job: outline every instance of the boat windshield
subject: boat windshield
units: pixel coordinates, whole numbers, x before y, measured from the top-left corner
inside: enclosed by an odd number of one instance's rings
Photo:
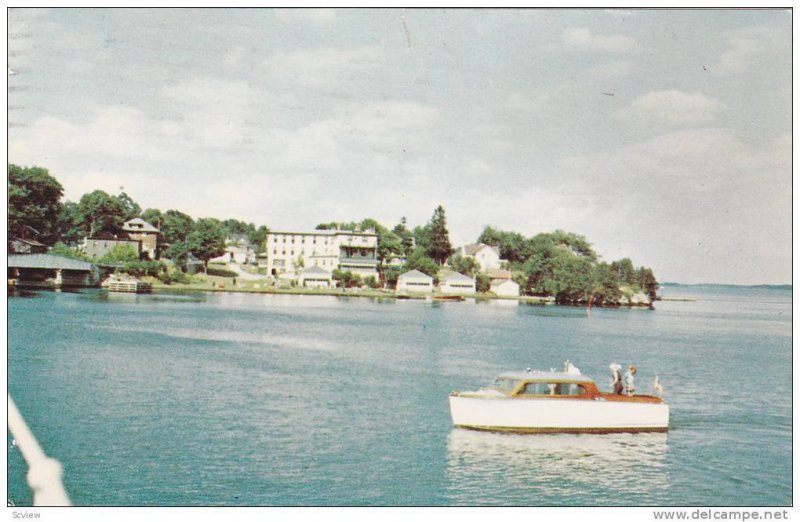
[[[520,381],[515,379],[501,378],[496,378],[492,383],[488,385],[485,389],[494,390],[498,391],[502,393],[507,394],[511,393],[518,385]]]

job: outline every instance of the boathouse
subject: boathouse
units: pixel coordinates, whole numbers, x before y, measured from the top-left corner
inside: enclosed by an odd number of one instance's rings
[[[415,292],[420,293],[433,293],[433,283],[434,279],[432,277],[417,270],[411,270],[400,275],[397,280],[396,292],[404,293],[411,293]]]
[[[8,281],[21,287],[55,288],[72,287],[86,287],[94,285],[100,276],[99,269],[94,265],[88,262],[49,254],[10,254],[8,258]]]

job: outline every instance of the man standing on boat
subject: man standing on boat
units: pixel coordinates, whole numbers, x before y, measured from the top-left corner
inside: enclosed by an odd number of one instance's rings
[[[635,391],[634,376],[637,372],[636,366],[630,365],[628,370],[624,376],[625,393],[629,396],[633,396]]]
[[[611,380],[611,384],[614,394],[618,395],[622,395],[623,391],[623,387],[621,369],[621,365],[612,362],[609,366],[611,373],[612,378]]]

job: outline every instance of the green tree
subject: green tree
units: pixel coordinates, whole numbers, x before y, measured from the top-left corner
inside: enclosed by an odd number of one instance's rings
[[[593,288],[591,296],[598,305],[609,304],[617,304],[622,296],[619,287],[619,281],[616,270],[610,264],[602,262],[596,265],[593,270]]]
[[[448,261],[448,265],[457,272],[474,278],[480,271],[480,264],[472,257],[464,257],[459,254],[457,254],[450,257]]]
[[[78,203],[67,201],[62,204],[56,221],[57,235],[60,241],[72,245],[76,244],[82,239],[89,235],[81,223],[81,219],[78,208]]]
[[[424,252],[418,248],[411,253],[403,267],[403,273],[412,270],[417,270],[435,278],[440,268],[439,264],[434,260],[426,256]]]
[[[176,210],[168,210],[163,215],[160,229],[161,233],[161,238],[165,244],[170,245],[180,242],[185,241],[193,229],[194,223],[193,219],[188,215]]]
[[[339,269],[335,269],[332,273],[332,279],[339,282],[339,287],[344,288],[350,288],[360,286],[362,280],[361,276],[350,271],[343,271]]]
[[[48,254],[66,257],[90,262],[94,262],[95,261],[78,250],[70,247],[62,242],[58,242],[50,248]]]
[[[407,228],[407,221],[405,217],[402,217],[399,223],[394,227],[393,232],[400,239],[402,246],[402,253],[403,257],[407,257],[411,252],[414,247],[414,233]]]
[[[374,230],[378,237],[377,254],[379,265],[381,272],[385,269],[387,262],[403,255],[403,244],[400,238],[393,231],[389,230],[373,218],[367,218],[360,223],[361,230],[366,230],[370,229]]]
[[[655,300],[657,297],[657,293],[659,286],[659,284],[650,268],[640,267],[636,272],[637,281],[640,288],[649,296],[651,300]]]
[[[266,239],[269,232],[269,228],[265,225],[261,225],[256,229],[249,235],[249,239],[251,243],[258,245],[258,250],[259,252],[263,251],[266,247]]]
[[[220,221],[214,218],[200,218],[194,225],[193,229],[186,238],[186,242],[189,250],[192,254],[203,262],[205,272],[207,273],[208,261],[223,254],[225,251],[226,230]]]
[[[426,249],[426,254],[431,258],[438,262],[440,266],[444,264],[454,251],[449,239],[449,233],[447,227],[444,207],[440,205],[435,210],[433,215],[427,226],[427,234],[429,239],[429,243]]]
[[[57,221],[62,208],[60,200],[63,195],[63,187],[46,169],[39,167],[22,167],[12,164],[8,164],[8,213],[7,228],[8,240],[15,237],[34,238],[47,244],[52,244],[58,239]]]
[[[615,271],[619,282],[632,287],[637,283],[637,278],[636,271],[632,262],[628,257],[611,263],[611,268]]]
[[[162,212],[158,209],[148,208],[141,212],[140,216],[143,220],[157,228],[161,230],[163,220],[163,216]]]
[[[126,210],[117,198],[112,196],[101,190],[96,190],[82,196],[77,205],[77,213],[80,225],[87,233],[90,238],[101,232],[111,233],[115,235],[120,233],[125,220]]]
[[[416,226],[413,230],[412,235],[413,233],[414,250],[419,250],[423,252],[426,256],[431,244],[430,231],[428,225],[424,226]]]
[[[128,245],[117,245],[107,252],[104,255],[99,261],[100,264],[115,265],[123,265],[126,263],[132,263],[140,260],[139,256],[135,249]]]
[[[113,197],[118,201],[124,212],[123,217],[124,222],[140,216],[142,209],[127,193],[121,192],[120,194]]]
[[[507,232],[495,229],[489,226],[486,226],[478,239],[478,243],[482,243],[488,245],[498,247],[501,258],[507,260],[513,264],[523,264],[528,261],[533,254],[533,250],[531,242],[522,235],[515,232]]]
[[[491,287],[491,279],[489,275],[485,273],[479,273],[475,275],[476,285],[476,291],[482,293],[490,292],[489,291]]]

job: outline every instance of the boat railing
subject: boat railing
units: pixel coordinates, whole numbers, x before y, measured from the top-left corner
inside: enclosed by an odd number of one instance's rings
[[[33,493],[33,506],[70,506],[71,503],[62,482],[63,468],[58,461],[46,455],[20,413],[9,393],[8,398],[8,429],[13,439],[15,445],[20,451],[28,467],[27,482]]]

